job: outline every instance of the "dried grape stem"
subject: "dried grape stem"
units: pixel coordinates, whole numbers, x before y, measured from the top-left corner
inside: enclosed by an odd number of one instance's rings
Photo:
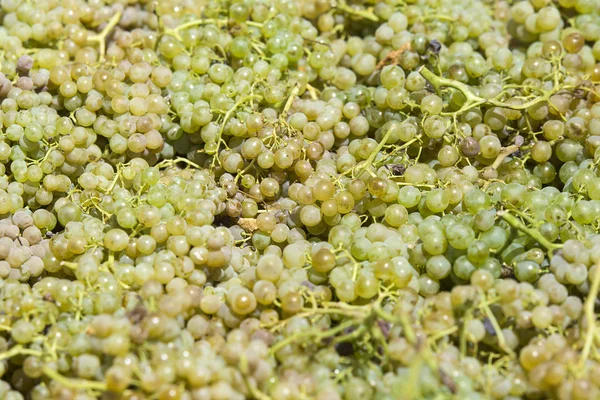
[[[494,162],[491,166],[491,168],[496,169],[498,168],[507,157],[519,150],[520,147],[516,145],[512,145],[502,149],[497,156],[496,160]]]
[[[399,57],[407,50],[411,49],[411,42],[407,42],[401,46],[397,50],[393,50],[388,53],[376,66],[376,70],[380,70],[387,65],[397,65],[399,62]]]

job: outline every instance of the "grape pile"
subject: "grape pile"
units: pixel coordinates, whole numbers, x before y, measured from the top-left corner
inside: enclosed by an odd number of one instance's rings
[[[600,0],[0,0],[0,400],[310,400],[488,400],[600,400],[600,75]]]

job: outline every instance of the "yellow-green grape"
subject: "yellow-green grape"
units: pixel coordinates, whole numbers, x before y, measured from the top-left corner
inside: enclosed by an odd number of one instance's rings
[[[124,250],[127,246],[129,242],[129,235],[124,231],[120,229],[110,229],[104,236],[104,244],[109,250],[114,251],[120,251]]]
[[[336,193],[335,197],[335,201],[337,206],[337,212],[342,214],[346,214],[350,212],[354,209],[355,203],[354,197],[347,191]]]
[[[319,207],[314,206],[309,204],[310,205],[303,206],[300,212],[300,221],[305,225],[310,227],[314,227],[320,223],[322,219],[322,215]]]
[[[266,280],[272,282],[277,282],[277,281],[281,275],[284,266],[281,258],[275,255],[269,255],[269,254],[261,257],[257,263],[256,274],[259,279]]]
[[[333,199],[331,199],[323,201],[320,207],[321,213],[326,217],[332,217],[337,215],[338,213],[338,206],[337,201]]]
[[[338,284],[335,289],[336,296],[342,301],[349,303],[353,301],[357,298],[356,287],[355,282],[350,279],[345,279]]]
[[[473,319],[468,321],[465,327],[465,332],[467,339],[472,342],[476,343],[480,342],[484,338],[486,334],[485,327],[482,321],[477,319]]]
[[[257,305],[256,299],[253,293],[248,290],[244,288],[237,288],[237,290],[232,288],[233,292],[230,296],[228,292],[228,296],[229,300],[232,311],[237,314],[244,315],[248,314],[254,311]]]
[[[367,273],[363,273],[358,277],[356,282],[355,289],[357,295],[362,298],[367,299],[371,298],[377,295],[379,290],[379,283],[378,279],[374,276]]]
[[[277,223],[274,215],[270,212],[263,213],[259,213],[256,219],[258,229],[265,232],[270,233],[274,230]]]
[[[312,189],[315,199],[320,201],[324,201],[332,199],[335,193],[335,186],[328,180],[322,179],[318,181]]]
[[[285,267],[289,269],[297,268],[301,268],[306,264],[307,260],[306,255],[303,249],[299,246],[295,244],[290,244],[285,247],[283,251],[283,262]]]
[[[548,307],[542,306],[538,306],[532,310],[532,323],[536,328],[540,329],[544,329],[548,327],[552,322],[553,318],[552,311]]]
[[[519,358],[522,367],[526,370],[531,370],[538,365],[548,360],[548,354],[541,346],[535,345],[528,345],[523,348],[520,353]]]
[[[330,249],[326,248],[321,248],[313,255],[311,259],[312,263],[312,267],[317,271],[322,273],[326,273],[332,270],[336,265],[336,258],[334,253]]]
[[[293,292],[289,292],[281,297],[281,307],[284,312],[293,314],[297,313],[301,311],[304,305],[304,300],[301,294]]]
[[[20,344],[25,344],[30,343],[33,338],[36,332],[35,327],[33,324],[25,320],[18,320],[12,327],[11,332],[11,336],[14,341]]]
[[[273,303],[277,297],[277,288],[274,283],[269,281],[263,280],[259,280],[254,284],[253,291],[255,297],[257,302],[263,305],[269,305]]]

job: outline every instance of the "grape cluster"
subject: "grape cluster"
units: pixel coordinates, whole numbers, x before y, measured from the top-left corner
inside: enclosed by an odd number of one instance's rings
[[[600,81],[600,3],[596,0],[203,0],[0,0],[0,355],[0,400],[246,400],[442,400],[583,400],[600,398]]]

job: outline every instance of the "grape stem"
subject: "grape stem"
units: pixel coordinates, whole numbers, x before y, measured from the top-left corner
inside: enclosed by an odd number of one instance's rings
[[[449,336],[458,331],[458,327],[457,326],[453,326],[453,327],[445,329],[446,330],[439,331],[433,334],[427,339],[428,343],[433,343],[437,342],[437,340],[441,339],[447,336]]]
[[[190,21],[177,26],[174,28],[170,28],[164,27],[164,34],[168,35],[173,37],[182,43],[183,40],[180,34],[180,31],[188,29],[196,26],[213,24],[216,25],[221,25],[229,23],[227,19],[216,19],[213,18],[209,19],[199,19]]]
[[[52,152],[51,150],[52,150],[58,147],[58,143],[53,144],[49,145],[43,158],[38,160],[32,160],[32,162],[27,164],[30,165],[39,165],[46,161],[49,157]]]
[[[394,144],[389,146],[393,147],[393,148],[391,152],[387,154],[385,158],[378,162],[378,166],[383,165],[385,160],[386,161],[388,159],[404,150],[414,143],[421,140],[422,135],[420,134],[418,135],[401,145],[398,145]]]
[[[290,94],[280,115],[280,120],[281,118],[284,122],[287,116],[288,112],[292,106],[293,102],[298,95],[300,91],[300,85],[301,84],[297,83],[292,90]]]
[[[335,250],[336,252],[336,256],[341,254],[345,255],[345,257],[349,258],[352,263],[353,263],[353,267],[352,280],[356,281],[358,273],[359,268],[361,265],[361,263],[355,260],[355,259],[349,251],[341,246]],[[337,256],[336,259],[338,258]]]
[[[105,193],[112,193],[115,187],[117,182],[121,177],[122,172],[122,168],[126,166],[128,164],[123,164],[119,163],[118,165],[117,163],[117,170],[113,179],[109,187],[107,188]]]
[[[61,261],[60,265],[63,266],[65,266],[72,270],[74,270],[78,267],[78,263],[75,262]]]
[[[502,217],[508,224],[517,229],[523,232],[528,235],[534,239],[541,245],[547,249],[550,253],[554,250],[559,249],[564,246],[561,244],[552,243],[545,238],[538,230],[531,228],[526,227],[518,218],[511,214],[506,210],[498,210],[498,215]]]
[[[385,145],[389,139],[393,131],[394,130],[390,128],[383,137],[378,145],[361,166],[357,175],[356,174],[356,178],[359,178],[362,173],[367,168],[372,165],[374,160],[377,155]],[[368,171],[372,177],[377,176],[369,168]]]
[[[242,97],[235,103],[231,109],[227,111],[224,117],[222,122],[218,133],[216,138],[217,148],[211,166],[213,167],[215,166],[215,162],[218,158],[219,154],[219,148],[222,141],[222,136],[225,127],[227,123],[232,116],[236,111],[238,107],[239,107],[244,103],[250,100],[262,100],[262,96],[254,94],[250,94]]]
[[[408,182],[397,182],[395,183],[399,186],[413,186],[417,188],[432,189],[436,188],[436,185],[426,184],[419,184]],[[392,178],[400,178],[400,176],[392,176]]]
[[[490,99],[486,99],[478,96],[472,92],[468,85],[455,80],[442,77],[436,75],[423,65],[418,71],[434,88],[439,95],[443,87],[450,87],[456,89],[462,93],[466,100],[460,109],[454,112],[445,112],[441,115],[454,115],[459,114],[479,105],[490,104],[499,107],[522,111],[527,109],[537,104],[547,100],[561,88],[555,87],[550,90],[538,89],[543,95],[534,97],[532,100],[521,104],[513,104],[505,103],[494,98]]]
[[[505,147],[501,150],[497,156],[496,160],[494,162],[490,167],[493,169],[497,169],[507,157],[519,150],[520,147],[517,145],[513,145]]]
[[[178,158],[164,160],[157,164],[156,167],[161,168],[166,167],[170,167],[180,162],[187,164],[187,165],[199,170],[202,168],[197,164],[185,158],[181,157],[176,157]]]
[[[584,368],[590,353],[594,337],[597,330],[596,317],[594,310],[600,287],[600,263],[596,263],[591,286],[588,295],[584,304],[584,312],[587,322],[586,332],[584,345],[579,363],[579,370],[583,371]]]
[[[370,10],[361,10],[350,7],[345,0],[339,0],[334,7],[338,10],[345,13],[366,19],[374,22],[378,22],[379,18]]]
[[[429,14],[431,15],[426,15],[419,18],[421,21],[426,22],[424,21],[438,20],[452,22],[456,22],[457,18],[441,14]]]
[[[519,210],[510,208],[510,212],[511,212],[516,214],[525,220],[529,223],[534,226],[540,223],[534,219],[534,218]]]
[[[409,372],[409,376],[407,388],[405,391],[405,395],[407,396],[407,399],[411,400],[422,397],[422,393],[419,385],[421,372],[423,363],[423,358],[420,354],[414,362],[410,367]]]
[[[506,352],[510,357],[517,357],[513,351],[507,344],[501,328],[496,319],[487,302],[482,300],[481,307],[494,329],[498,340],[498,344],[500,348]]]
[[[260,400],[271,400],[271,397],[270,397],[258,389],[248,378],[248,377],[244,376],[244,380],[248,390],[253,399]]]
[[[469,321],[472,320],[472,309],[468,309],[464,317],[462,325],[462,331],[459,340],[460,353],[462,357],[466,357],[467,353],[467,333],[468,333],[466,328]]]
[[[20,345],[16,345],[11,349],[3,353],[0,353],[0,361],[3,360],[11,358],[14,356],[19,355],[29,355],[38,357],[42,357],[42,353],[38,351],[30,349],[24,348],[24,347]]]
[[[105,392],[107,391],[107,387],[105,383],[101,382],[78,379],[67,378],[51,368],[45,365],[42,370],[45,375],[57,382],[61,385],[73,389],[78,389],[97,390]]]
[[[119,22],[123,12],[119,10],[113,15],[104,28],[101,32],[87,37],[87,42],[94,42],[98,43],[99,49],[99,57],[103,62],[106,50],[106,38]]]
[[[302,313],[295,314],[294,317],[308,317],[313,316],[318,314],[325,315],[329,314],[334,315],[343,315],[347,317],[358,318],[363,316],[363,313],[358,310],[357,311],[351,310],[346,311],[336,307],[339,303],[333,303],[329,304],[326,304],[337,308],[311,308],[309,309],[305,308]],[[289,320],[283,320],[274,325],[268,325],[264,327],[270,327],[271,332],[275,332],[282,328]]]
[[[365,324],[361,324],[363,325],[360,325],[355,329],[351,332],[334,338],[332,341],[334,343],[340,343],[353,340],[359,338],[366,330]]]
[[[276,354],[280,350],[286,346],[300,339],[313,337],[317,341],[333,336],[340,332],[342,332],[347,328],[349,328],[358,323],[356,320],[350,320],[342,323],[330,329],[324,330],[312,329],[305,331],[296,333],[274,344],[270,350],[269,350],[271,354]]]
[[[307,84],[306,87],[306,89],[309,93],[312,100],[316,100],[318,99],[317,90],[316,88],[309,84]]]
[[[459,110],[451,114],[458,114],[478,105],[484,104],[486,101],[482,98],[474,94],[467,85],[455,80],[439,77],[429,70],[423,65],[418,71],[434,88],[439,95],[442,87],[450,87],[459,90],[464,96],[466,100],[465,104]]]
[[[325,308],[306,308],[300,313],[294,315],[294,317],[308,317],[314,315],[344,315],[350,319],[335,327],[325,330],[312,329],[305,331],[296,333],[283,339],[272,347],[270,351],[273,354],[288,345],[301,339],[311,338],[320,340],[334,336],[346,329],[355,326],[356,328],[351,333],[334,338],[334,342],[345,341],[354,339],[360,336],[370,327],[373,316],[394,324],[398,323],[403,327],[403,332],[408,342],[415,346],[421,346],[418,342],[417,337],[409,322],[408,315],[404,314],[399,316],[393,315],[383,309],[381,305],[384,300],[390,295],[388,294],[380,294],[379,298],[373,303],[369,305],[357,306],[341,302],[322,302],[321,306]],[[270,331],[276,331],[283,327],[289,320],[279,321]],[[434,365],[429,355],[425,355],[429,364]],[[453,331],[447,330],[442,337],[447,335],[451,335]],[[385,338],[379,337],[380,341]]]
[[[234,183],[237,183],[240,178],[241,177],[251,168],[254,166],[256,159],[257,158],[253,158],[250,163],[242,169],[238,171],[235,178],[234,179]]]
[[[229,20],[224,18],[217,19],[213,18],[207,19],[198,19],[187,22],[177,26],[174,28],[164,28],[164,34],[171,36],[181,42],[183,41],[180,32],[191,28],[197,26],[214,24],[215,25],[225,25],[229,23]],[[258,22],[252,21],[245,21],[244,23],[249,26],[257,27],[259,28],[263,26],[263,24]]]

